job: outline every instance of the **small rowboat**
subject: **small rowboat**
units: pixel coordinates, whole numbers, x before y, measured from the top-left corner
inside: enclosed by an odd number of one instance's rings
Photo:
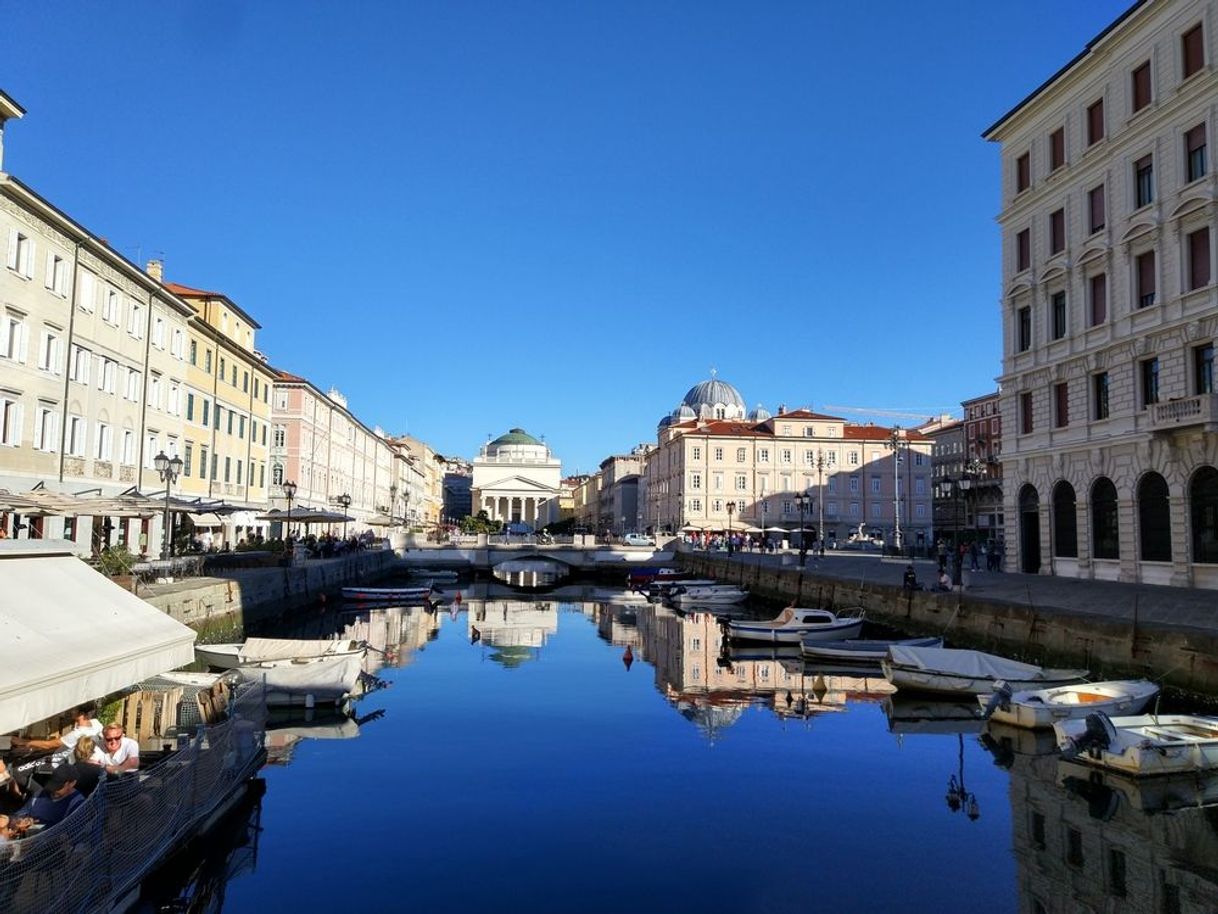
[[[721,620],[721,624],[728,639],[798,644],[803,640],[828,641],[839,641],[855,638],[860,634],[865,620],[863,615],[839,616],[827,610],[815,608],[787,607],[772,621]]]
[[[362,654],[345,654],[333,656],[316,657],[299,660],[279,660],[243,665],[236,668],[235,672],[243,681],[265,684],[267,703],[273,705],[296,704],[311,704],[317,702],[339,702],[355,693],[359,685],[363,660]]]
[[[810,637],[802,639],[802,654],[809,659],[822,660],[829,659],[842,662],[876,663],[886,657],[891,646],[942,647],[943,638],[929,637],[897,640],[877,639],[853,639],[830,641]]]
[[[242,665],[266,661],[293,660],[349,654],[364,654],[367,646],[362,642],[350,639],[328,640],[307,640],[291,639],[251,638],[243,643],[232,643],[195,645],[196,659],[217,670],[230,670]]]
[[[1146,715],[1110,718],[1101,712],[1093,712],[1084,718],[1053,723],[1055,735],[1064,756],[1091,765],[1120,772],[1137,777],[1218,770],[1218,718],[1189,715]]]
[[[677,606],[706,605],[727,605],[744,602],[748,597],[748,591],[732,585],[715,585],[711,586],[684,588],[678,588],[678,592],[672,594],[671,599]]]
[[[370,602],[380,602],[396,600],[407,601],[420,601],[434,591],[434,587],[429,584],[427,586],[413,587],[344,587],[341,591],[343,599]]]
[[[454,582],[458,580],[459,576],[458,572],[453,570],[438,570],[422,568],[416,568],[407,570],[407,574],[412,577],[425,578],[432,581],[449,582]]]
[[[890,646],[888,656],[880,662],[886,678],[899,689],[952,694],[990,694],[997,682],[1004,679],[1014,689],[1046,688],[1082,682],[1088,674],[1086,670],[1044,668],[973,650]]]
[[[1018,727],[1047,728],[1060,720],[1083,718],[1097,710],[1111,716],[1139,715],[1159,693],[1159,686],[1146,680],[1129,680],[1090,683],[1016,692],[1004,682],[997,684],[993,696],[978,695],[978,700],[984,711],[983,717]]]

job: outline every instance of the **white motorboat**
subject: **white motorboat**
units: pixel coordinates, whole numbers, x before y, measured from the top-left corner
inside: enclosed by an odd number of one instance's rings
[[[341,589],[342,597],[347,600],[370,602],[384,602],[396,600],[405,601],[420,601],[431,594],[435,589],[430,582],[426,586],[410,587],[345,587]]]
[[[733,585],[716,585],[681,589],[671,594],[671,601],[678,606],[703,605],[729,605],[744,602],[748,597],[748,591]]]
[[[234,672],[244,681],[265,685],[267,705],[337,703],[357,692],[362,672],[363,654],[343,654],[302,659],[277,660],[241,665]]]
[[[329,640],[306,640],[292,639],[250,638],[243,643],[195,644],[196,659],[214,669],[230,670],[242,665],[268,661],[301,659],[346,654],[358,654],[362,657],[367,647],[360,641],[347,639]]]
[[[1146,680],[1128,680],[1090,683],[1035,690],[1015,691],[1006,683],[998,683],[992,696],[978,695],[978,700],[984,711],[982,716],[1018,727],[1049,728],[1057,721],[1086,717],[1090,712],[1101,711],[1110,716],[1124,716],[1140,714],[1158,694],[1159,686]]]
[[[1044,668],[973,650],[893,645],[889,649],[888,656],[880,662],[885,676],[898,689],[951,694],[989,694],[997,681],[1004,680],[1017,690],[1043,688],[1082,682],[1088,674],[1086,670]]]
[[[458,580],[459,576],[458,572],[453,570],[439,570],[423,568],[413,568],[406,571],[411,577],[426,578],[434,582],[454,582]]]
[[[1054,722],[1053,726],[1057,741],[1065,757],[1084,763],[1138,777],[1218,770],[1218,718],[1192,715],[1143,715],[1111,718],[1101,712],[1092,712],[1084,718]]]
[[[766,621],[724,620],[720,622],[728,639],[798,644],[805,640],[824,641],[839,641],[858,637],[865,621],[863,615],[839,616],[830,611],[817,608],[787,607],[774,620]]]
[[[891,646],[942,647],[943,638],[929,637],[896,640],[884,639],[850,639],[833,641],[809,637],[802,640],[802,652],[805,657],[816,660],[833,660],[841,662],[855,662],[875,664],[886,657]]]

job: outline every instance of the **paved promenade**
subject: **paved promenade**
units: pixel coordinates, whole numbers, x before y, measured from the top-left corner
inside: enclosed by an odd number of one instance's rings
[[[1197,630],[1218,634],[1218,591],[1211,590],[1071,579],[1044,575],[966,570],[964,597],[974,596],[985,600],[1033,607],[1040,613],[1062,610],[1133,622],[1136,613],[1138,624]],[[829,551],[823,558],[807,557],[806,570],[809,575],[838,579],[901,585],[907,562],[894,559],[882,559],[878,554]],[[750,564],[781,565],[785,556],[779,554],[735,553],[731,561]],[[937,561],[919,560],[913,563],[920,583],[928,587],[937,579]],[[725,560],[726,553],[710,553]]]

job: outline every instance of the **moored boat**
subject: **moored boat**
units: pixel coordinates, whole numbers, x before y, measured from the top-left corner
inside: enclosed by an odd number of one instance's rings
[[[1218,718],[1193,715],[1143,715],[1111,718],[1101,712],[1092,712],[1084,718],[1054,722],[1053,727],[1057,741],[1065,756],[1087,764],[1139,777],[1218,770]]]
[[[251,638],[242,643],[195,644],[196,659],[212,668],[220,670],[230,670],[242,665],[267,661],[301,659],[344,654],[358,654],[362,656],[367,647],[361,642],[349,639],[311,640],[260,638]]]
[[[709,586],[687,588],[683,587],[671,594],[671,601],[679,606],[700,605],[727,605],[744,602],[748,597],[748,591],[733,585],[715,585]]]
[[[339,702],[357,692],[362,672],[363,652],[359,654],[343,654],[295,660],[275,660],[243,665],[236,668],[235,672],[242,681],[265,685],[267,705]]]
[[[801,639],[803,655],[809,659],[876,664],[886,657],[891,646],[940,647],[944,644],[942,638],[930,637],[894,640],[888,639],[861,639],[827,640],[811,637]]]
[[[414,600],[418,601],[434,592],[435,588],[429,582],[426,586],[406,587],[345,587],[340,590],[344,599],[368,602],[381,602],[393,600],[401,600],[405,601]]]
[[[1095,711],[1101,711],[1110,716],[1139,715],[1159,693],[1159,686],[1145,679],[1089,683],[1034,690],[1014,691],[1006,682],[998,683],[992,696],[978,695],[978,700],[984,711],[983,716],[1018,727],[1047,728],[1060,720],[1082,718]]]
[[[721,624],[727,637],[733,640],[739,640],[799,644],[804,640],[817,640],[838,641],[855,638],[860,634],[865,620],[862,614],[846,616],[839,616],[831,611],[817,608],[787,607],[774,620],[764,621],[722,620]]]
[[[899,689],[950,694],[976,694],[992,692],[995,683],[1003,679],[1015,689],[1037,689],[1082,682],[1088,674],[1086,670],[1045,668],[974,650],[893,645],[881,663],[886,678]]]
[[[407,571],[407,574],[412,577],[429,579],[430,581],[449,582],[454,582],[458,580],[459,576],[458,572],[454,570],[439,570],[423,568],[412,568]]]

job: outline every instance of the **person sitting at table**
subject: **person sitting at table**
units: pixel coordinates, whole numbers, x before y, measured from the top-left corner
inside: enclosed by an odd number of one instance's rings
[[[78,775],[75,764],[65,762],[53,770],[41,793],[29,799],[11,818],[10,827],[14,834],[23,835],[34,825],[51,826],[57,824],[85,802],[84,797],[75,789]]]
[[[139,746],[136,740],[125,736],[123,728],[117,724],[108,724],[102,735],[102,767],[110,774],[115,775],[139,769]]]
[[[951,591],[952,587],[951,580],[946,571],[947,570],[941,570],[938,577],[937,589],[940,591]]]
[[[60,736],[43,739],[31,739],[14,736],[11,742],[13,747],[54,752],[54,759],[61,761],[69,758],[81,736],[89,736],[95,739],[101,735],[104,726],[93,716],[97,709],[92,705],[84,705],[74,710],[74,725],[72,730]]]
[[[78,741],[73,754],[73,763],[76,767],[78,777],[76,788],[83,796],[88,797],[96,787],[104,772],[105,754],[100,747],[96,745],[91,737],[85,736]]]

